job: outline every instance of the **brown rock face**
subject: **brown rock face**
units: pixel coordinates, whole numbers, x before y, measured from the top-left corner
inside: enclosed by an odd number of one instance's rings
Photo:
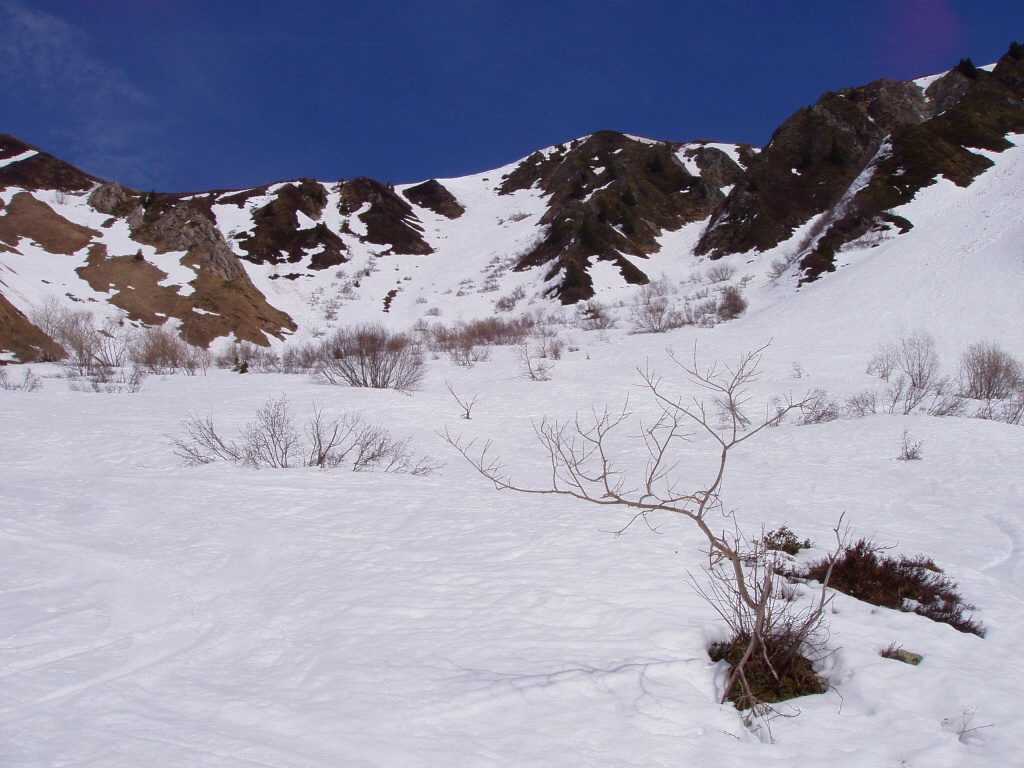
[[[863,87],[827,93],[813,106],[801,109],[782,124],[762,152],[751,158],[745,173],[722,206],[715,211],[707,231],[699,243],[697,253],[717,257],[729,253],[769,249],[790,237],[794,229],[836,204],[879,149],[891,130],[899,125],[920,123],[928,113],[923,91],[913,84],[880,80]]]
[[[209,199],[185,200],[173,195],[155,195],[133,209],[127,217],[133,240],[156,248],[158,252],[185,251],[180,263],[196,270],[198,276],[191,283],[195,293],[183,298],[171,289],[156,285],[166,275],[156,268],[142,272],[146,267],[125,265],[121,268],[146,284],[153,301],[165,307],[157,311],[183,320],[183,332],[193,344],[207,345],[215,338],[232,333],[238,338],[266,345],[268,336],[283,337],[283,332],[296,330],[295,324],[288,315],[272,307],[255,287],[237,258],[214,224],[209,208]],[[147,302],[128,295],[139,291],[141,286],[133,283],[134,290],[121,293],[110,301],[143,319],[142,313],[153,309]],[[101,268],[97,263],[86,266],[95,272],[82,272],[86,279],[106,280],[93,274]]]
[[[362,239],[369,243],[390,246],[389,252],[397,254],[422,255],[433,253],[432,249],[422,236],[422,228],[411,206],[389,187],[368,178],[357,178],[343,184],[341,190],[340,212],[346,215],[354,213],[369,202],[370,208],[359,215],[359,219],[367,226],[367,234]]]
[[[415,186],[405,189],[402,194],[414,204],[450,219],[456,219],[465,213],[465,209],[448,189],[436,180],[432,179]]]
[[[718,149],[704,147],[693,150],[702,174],[694,177],[675,156],[682,144],[639,141],[618,133],[605,131],[560,147],[546,156],[538,152],[522,162],[503,181],[499,189],[504,194],[536,186],[551,195],[549,207],[540,222],[549,226],[545,238],[518,262],[517,270],[543,265],[548,267],[546,279],[562,276],[553,293],[566,305],[590,298],[594,292],[588,266],[595,260],[613,262],[628,282],[642,285],[650,279],[630,256],[642,259],[658,250],[657,238],[665,231],[674,231],[686,224],[706,218],[725,199],[718,183],[736,178],[743,170]]]
[[[324,269],[346,262],[346,248],[341,238],[321,223],[309,228],[300,228],[298,216],[300,212],[314,221],[319,219],[327,202],[327,190],[317,181],[303,179],[296,183],[289,183],[279,188],[274,199],[254,212],[254,229],[249,235],[238,241],[239,248],[248,254],[247,259],[254,263],[299,263],[312,254],[310,267],[317,270]],[[221,202],[243,206],[254,193],[264,193],[266,188],[225,198]]]
[[[816,237],[804,245],[800,263],[805,281],[835,269],[835,255],[841,247],[873,230],[885,230],[897,225],[902,233],[913,225],[888,211],[907,202],[941,175],[964,187],[993,163],[970,149],[1001,151],[1009,146],[1006,133],[1024,131],[1024,51],[1014,45],[990,75],[966,62],[930,85],[925,93],[917,85],[880,80],[866,86],[826,94],[813,106],[798,111],[777,130],[768,146],[748,163],[746,173],[715,213],[696,251],[714,258],[729,253],[767,250],[790,238],[795,228],[822,214]],[[870,177],[862,189],[850,188],[864,169],[870,169]]]

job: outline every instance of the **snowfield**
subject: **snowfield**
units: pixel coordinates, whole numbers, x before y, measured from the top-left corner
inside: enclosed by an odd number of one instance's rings
[[[1024,627],[1024,427],[974,419],[889,414],[767,429],[736,452],[728,467],[723,499],[748,537],[784,525],[817,544],[801,561],[828,553],[841,514],[852,540],[866,535],[897,554],[930,556],[954,579],[988,631],[985,639],[837,594],[828,618],[827,653],[816,661],[831,690],[782,705],[769,733],[747,729],[733,705],[719,703],[727,672],[706,653],[726,627],[693,587],[705,580],[702,535],[688,520],[663,516],[616,536],[630,515],[563,498],[498,492],[439,437],[440,430],[487,441],[522,485],[544,487],[549,469],[533,423],[628,403],[635,419],[616,444],[624,467],[644,461],[635,426],[658,412],[636,369],[651,365],[680,396],[695,395],[668,354],[727,363],[769,342],[748,410],[756,416],[774,395],[823,389],[838,400],[884,384],[864,371],[880,341],[918,327],[933,333],[947,375],[966,344],[989,338],[1024,359],[1024,149],[1013,148],[967,190],[942,181],[896,212],[915,223],[913,231],[846,249],[838,273],[797,289],[793,275],[768,280],[768,265],[786,251],[729,257],[750,304],[744,317],[715,327],[630,335],[627,286],[600,285],[619,327],[597,332],[554,323],[567,348],[546,382],[524,379],[513,348],[493,348],[490,359],[468,369],[430,358],[423,386],[412,394],[326,386],[301,375],[209,373],[148,378],[137,394],[71,392],[57,365],[32,367],[44,380],[40,392],[0,391],[0,766],[450,766],[719,766],[942,767],[1018,765],[1024,745],[1019,637]],[[212,415],[222,433],[234,434],[269,397],[285,394],[300,424],[316,405],[330,415],[361,413],[444,465],[430,476],[300,468],[257,470],[225,463],[185,467],[171,445],[189,414]],[[445,298],[457,281],[459,257],[484,270],[494,254],[484,248],[427,263],[389,319],[395,326],[446,300],[444,321],[488,315],[494,295]],[[684,488],[705,481],[716,459],[708,440],[697,437],[681,452],[676,472]],[[675,284],[710,266],[684,253],[693,231],[675,235],[681,253],[655,256]],[[508,226],[509,248],[527,241],[539,209],[534,196],[500,202],[525,218]],[[891,642],[925,656],[917,668],[878,655]],[[897,461],[903,432],[924,445],[921,461]],[[447,184],[471,212],[480,181]],[[368,317],[368,303],[342,304],[339,323]],[[464,397],[481,396],[467,422],[445,384]],[[398,279],[419,268],[411,259],[395,257]],[[482,211],[450,226],[472,227],[495,212]],[[797,602],[814,598],[811,585],[798,588]],[[396,280],[385,261],[378,279]]]

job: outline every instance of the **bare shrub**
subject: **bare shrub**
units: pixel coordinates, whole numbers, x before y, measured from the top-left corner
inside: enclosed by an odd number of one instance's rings
[[[430,351],[448,353],[455,347],[468,348],[478,346],[495,346],[520,344],[531,332],[535,323],[527,317],[513,318],[490,317],[461,323],[451,326],[436,324],[430,330],[427,344]]]
[[[287,468],[298,450],[300,443],[299,434],[290,415],[287,397],[283,395],[277,399],[270,398],[257,412],[254,421],[247,424],[243,430],[242,437],[247,462],[256,466],[278,467]]]
[[[905,416],[920,408],[930,415],[939,416],[950,416],[961,415],[964,410],[963,402],[952,386],[948,378],[935,376],[928,387],[918,388],[913,385],[909,376],[901,373],[891,379],[882,394],[882,407],[887,413],[902,412]]]
[[[245,373],[249,372],[272,373],[280,372],[281,366],[280,358],[273,349],[255,344],[246,340],[242,340],[222,350],[215,358],[216,365],[221,368],[229,368],[237,372]]]
[[[926,398],[921,404],[928,415],[939,417],[962,416],[966,410],[964,399],[959,393],[957,388],[949,378],[943,377],[935,382],[930,393],[930,399]]]
[[[237,440],[223,438],[218,432],[210,416],[202,417],[194,414],[184,421],[185,435],[173,440],[174,452],[189,465],[200,465],[223,460],[255,467],[282,468],[299,465],[328,469],[348,466],[353,472],[378,468],[386,472],[428,475],[437,471],[439,465],[428,457],[415,457],[409,446],[409,440],[398,440],[382,426],[370,424],[357,415],[345,414],[329,421],[316,406],[304,429],[306,443],[302,439],[291,415],[287,398],[282,395],[279,399],[270,398],[257,413],[255,419],[244,427]]]
[[[537,340],[537,356],[541,358],[549,358],[555,360],[560,360],[565,347],[565,343],[557,331],[546,327],[540,326],[536,330],[534,334]]]
[[[108,318],[103,322],[103,327],[96,332],[93,354],[93,365],[108,368],[118,368],[123,366],[129,359],[130,348],[134,334],[132,329],[126,325],[123,318]]]
[[[81,375],[87,374],[96,364],[100,340],[99,333],[95,327],[93,314],[87,310],[69,311],[62,315],[55,329],[55,339],[67,353],[64,363],[67,369]]]
[[[1012,396],[998,403],[988,402],[983,406],[984,414],[980,412],[976,414],[980,417],[1017,425],[1024,423],[1024,386],[1021,386]]]
[[[279,359],[279,369],[281,373],[290,374],[308,373],[314,371],[319,359],[320,351],[317,345],[312,343],[286,345],[281,348]]]
[[[788,562],[773,551],[758,548],[746,554],[747,568],[746,578],[758,607],[754,610],[744,602],[728,576],[710,580],[710,591],[697,590],[718,613],[730,631],[726,641],[711,644],[707,652],[712,661],[726,661],[732,670],[722,699],[734,702],[738,710],[749,710],[746,721],[749,726],[759,716],[768,726],[773,704],[800,696],[824,693],[827,685],[815,671],[809,655],[820,654],[824,645],[824,609],[832,599],[823,588],[817,602],[802,611],[793,611],[777,574],[788,570]]]
[[[733,286],[726,286],[720,291],[716,311],[719,319],[725,321],[735,319],[739,317],[745,312],[748,305],[746,300],[743,297],[740,288]]]
[[[134,335],[130,349],[131,361],[153,374],[162,375],[181,370],[193,375],[197,370],[206,371],[210,363],[210,357],[207,351],[188,344],[180,338],[174,330],[162,325],[143,329]]]
[[[768,275],[771,280],[777,280],[785,274],[790,268],[794,264],[799,260],[801,253],[797,250],[793,250],[772,261],[769,270]]]
[[[663,333],[681,327],[685,324],[683,315],[673,307],[667,299],[659,298],[647,302],[634,304],[630,311],[630,317],[633,333]]]
[[[8,391],[17,391],[34,392],[39,391],[42,387],[42,381],[34,374],[30,368],[25,369],[20,383],[11,382],[5,366],[0,366],[0,389]]]
[[[418,346],[412,338],[406,334],[393,332],[378,324],[363,324],[350,328],[341,328],[323,342],[320,360],[315,370],[316,377],[321,381],[332,384],[346,384],[356,387],[387,388],[408,392],[418,387],[423,375],[423,361]]]
[[[876,392],[872,390],[866,390],[866,391],[852,395],[847,399],[843,407],[843,411],[849,418],[860,418],[877,413],[878,401],[878,397]]]
[[[901,436],[900,450],[897,456],[897,460],[905,461],[914,460],[919,460],[923,458],[923,441],[917,440],[913,440],[909,435],[908,431],[904,430]]]
[[[467,368],[471,368],[480,362],[484,362],[490,359],[490,349],[485,346],[474,345],[471,338],[467,336],[458,338],[447,350],[448,357],[454,365]]]
[[[718,319],[718,305],[714,298],[709,298],[694,304],[686,303],[680,313],[683,325],[695,325],[703,327],[713,327],[716,323]]]
[[[511,312],[520,301],[525,298],[526,292],[524,286],[519,286],[509,294],[498,299],[495,303],[495,310],[501,312]]]
[[[467,420],[471,420],[471,413],[472,409],[479,400],[480,395],[476,395],[471,398],[458,395],[455,391],[450,381],[445,381],[446,387],[459,406],[462,412],[460,417]]]
[[[819,424],[837,420],[839,416],[839,408],[837,402],[825,390],[818,388],[811,391],[804,400],[800,409],[800,423],[806,425]]]
[[[182,422],[186,435],[173,440],[174,452],[189,465],[199,465],[211,463],[218,460],[238,462],[244,462],[246,455],[243,447],[236,442],[222,438],[216,429],[211,416],[201,417],[194,413],[188,420]]]
[[[49,296],[39,305],[31,309],[28,314],[30,321],[51,339],[59,345],[58,331],[64,321],[67,311],[54,296]],[[52,350],[45,348],[40,350],[39,362],[52,362],[62,357],[58,350]]]
[[[708,282],[713,283],[718,283],[728,281],[735,275],[736,271],[734,267],[719,264],[712,266],[707,270],[706,275]]]
[[[584,330],[605,330],[615,327],[615,321],[604,304],[595,300],[578,304],[576,310],[578,327]]]
[[[550,373],[554,366],[553,362],[542,357],[537,350],[531,348],[528,342],[525,341],[517,347],[517,355],[519,360],[521,377],[534,381],[547,381],[551,378]]]
[[[898,351],[898,366],[907,376],[913,389],[928,390],[935,382],[940,370],[939,361],[933,337],[928,333],[921,331],[916,331],[899,340]]]
[[[68,368],[65,372],[70,390],[80,392],[109,393],[135,393],[141,390],[144,382],[148,374],[144,369],[136,365],[116,368],[112,367],[93,366],[91,370],[83,375],[79,375],[74,368]]]
[[[881,555],[882,547],[866,539],[862,539],[845,547],[838,558],[810,563],[806,573],[807,578],[821,580],[830,569],[829,585],[834,589],[871,604],[897,610],[916,613],[938,622],[948,624],[959,631],[984,636],[985,628],[966,613],[975,607],[963,601],[957,586],[931,559],[921,555],[912,558]]]
[[[662,333],[685,325],[684,317],[675,307],[669,297],[671,290],[667,280],[658,280],[643,286],[637,293],[629,312],[633,333]]]
[[[900,371],[906,378],[906,388],[926,392],[932,388],[940,374],[940,366],[934,339],[927,331],[915,330],[894,340],[883,342],[869,362],[867,371],[888,382],[893,372]]]
[[[961,393],[968,398],[990,401],[1007,398],[1024,384],[1024,366],[1016,359],[993,342],[983,341],[969,345],[959,359],[959,380]]]

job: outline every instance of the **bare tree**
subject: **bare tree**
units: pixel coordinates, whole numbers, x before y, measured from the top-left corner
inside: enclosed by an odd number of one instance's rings
[[[30,309],[29,316],[31,322],[57,344],[59,348],[44,347],[41,351],[40,362],[51,362],[63,357],[63,352],[59,347],[58,330],[68,312],[55,297],[49,296],[39,305]]]
[[[64,365],[70,370],[80,375],[89,374],[95,366],[100,342],[100,335],[94,325],[93,314],[85,309],[77,311],[68,311],[63,314],[57,327],[55,340],[64,348],[68,355]]]
[[[450,381],[446,381],[445,384],[449,392],[456,401],[462,410],[461,419],[471,420],[471,411],[480,398],[479,394],[471,398],[458,395],[455,391]]]
[[[533,426],[550,468],[550,480],[540,488],[522,485],[510,478],[502,461],[492,455],[492,442],[465,441],[446,430],[441,436],[498,489],[523,493],[566,496],[604,507],[623,507],[635,513],[623,530],[652,513],[662,512],[686,518],[696,525],[706,538],[711,573],[734,614],[750,634],[745,654],[734,667],[733,679],[740,679],[751,656],[770,645],[773,623],[765,624],[772,614],[777,567],[774,560],[761,558],[752,583],[745,564],[751,553],[742,546],[743,538],[735,529],[735,518],[724,509],[721,495],[728,459],[735,450],[766,428],[779,423],[789,411],[806,407],[807,400],[796,402],[792,397],[777,398],[763,418],[755,422],[747,415],[750,386],[757,380],[759,364],[765,347],[742,355],[734,368],[717,363],[701,368],[695,354],[690,362],[671,357],[686,379],[711,399],[710,407],[704,399],[676,397],[650,367],[638,372],[660,409],[653,423],[640,425],[640,436],[647,458],[643,470],[619,465],[613,435],[632,418],[627,403],[619,410],[592,411],[589,418],[576,417],[571,423],[543,420]],[[674,456],[677,447],[693,437],[692,429],[710,439],[717,449],[717,460],[708,477],[684,481],[676,476],[681,466]],[[821,620],[824,599],[806,617],[788,624],[798,632],[797,645],[804,641]],[[721,520],[731,520],[733,531],[718,529]],[[756,696],[748,689],[748,698],[755,702]],[[722,699],[728,698],[731,681]]]
[[[125,323],[124,316],[104,319],[103,327],[96,332],[93,354],[93,365],[105,369],[120,368],[127,362],[133,333],[132,328]]]
[[[960,358],[959,373],[961,391],[965,397],[988,401],[1002,399],[1008,397],[1024,383],[1024,366],[996,343],[983,341],[969,345]]]

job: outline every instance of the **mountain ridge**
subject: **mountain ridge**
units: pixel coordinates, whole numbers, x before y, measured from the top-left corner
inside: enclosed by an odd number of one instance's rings
[[[464,295],[472,288],[516,306],[520,292],[532,302],[573,305],[594,300],[613,283],[623,289],[651,284],[665,264],[665,247],[679,263],[747,256],[747,263],[780,256],[804,285],[837,268],[837,252],[862,239],[910,231],[914,223],[893,212],[942,176],[964,187],[995,162],[975,149],[997,154],[1013,144],[1006,136],[1024,132],[1024,49],[1016,43],[990,70],[965,62],[940,76],[899,83],[883,80],[826,94],[782,123],[765,147],[659,141],[604,130],[535,153],[506,167],[469,177],[395,186],[363,178],[326,183],[310,179],[288,180],[246,190],[215,190],[190,194],[143,192],[95,178],[13,136],[0,135],[0,295],[3,299],[0,348],[19,361],[52,355],[53,344],[29,318],[47,295],[77,304],[118,307],[131,322],[153,325],[175,319],[184,338],[203,347],[225,337],[269,345],[306,328],[314,333],[337,320],[339,307],[379,290],[380,312],[391,311],[394,297],[429,305],[433,296]],[[58,255],[64,278],[26,276],[33,261],[51,263]],[[390,260],[398,274],[391,286],[380,273]]]

